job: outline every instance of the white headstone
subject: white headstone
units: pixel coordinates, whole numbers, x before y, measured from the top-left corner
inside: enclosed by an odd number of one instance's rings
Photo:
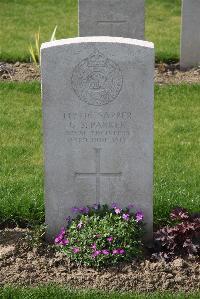
[[[182,70],[187,69],[198,66],[200,65],[200,0],[183,0],[182,7],[182,22],[181,45],[181,53],[180,66]]]
[[[152,43],[124,38],[100,37],[88,37],[56,41],[43,44],[41,50],[41,58],[44,132],[45,148],[45,186],[47,237],[50,241],[65,223],[65,219],[71,212],[72,206],[78,206],[117,202],[123,207],[131,203],[144,212],[148,231],[148,238],[152,238],[152,192],[153,170],[153,93],[154,61],[154,48]]]
[[[79,36],[114,36],[139,39],[144,39],[145,15],[145,0],[83,0],[79,0]]]

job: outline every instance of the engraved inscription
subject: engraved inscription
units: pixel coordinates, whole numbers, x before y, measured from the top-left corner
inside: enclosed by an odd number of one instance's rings
[[[122,176],[122,172],[113,173],[111,172],[109,173],[101,172],[101,148],[94,148],[95,154],[95,172],[86,173],[84,172],[75,172],[75,177],[96,177],[96,203],[100,203],[100,197],[101,199],[100,193],[101,181],[101,177],[120,177]]]
[[[107,104],[111,102],[117,98],[122,88],[123,82],[122,74],[120,69],[118,65],[110,59],[107,58],[102,54],[98,51],[96,51],[87,58],[82,61],[74,68],[71,80],[71,83],[75,93],[80,100],[90,105],[100,106]]]
[[[102,144],[109,143],[120,144],[124,144],[131,135],[130,131],[130,127],[132,127],[132,113],[127,111],[119,112],[121,111],[113,112],[112,111],[106,112],[74,112],[70,112],[64,113],[64,122],[65,130],[68,142],[73,143],[85,143]]]

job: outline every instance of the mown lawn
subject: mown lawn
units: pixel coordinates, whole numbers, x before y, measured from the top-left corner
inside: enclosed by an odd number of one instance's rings
[[[0,119],[1,135],[0,166],[0,222],[7,221],[11,222],[13,221],[18,223],[26,221],[30,223],[33,221],[39,222],[43,221],[43,178],[42,141],[41,118],[41,111],[40,88],[38,83],[26,84],[2,84],[0,84],[1,113]]]
[[[55,26],[58,26],[56,37],[57,39],[77,36],[77,0],[42,0],[42,2],[38,0],[0,0],[0,60],[15,61],[30,61],[30,56],[28,50],[29,44],[34,42],[34,33],[37,32],[39,27],[41,31],[41,41],[48,41]],[[146,0],[146,39],[155,42],[156,52],[157,61],[176,61],[179,57],[179,48],[181,13],[181,0]]]
[[[148,299],[189,299],[198,299],[200,295],[199,292],[191,294],[175,293],[174,294],[170,293],[159,293],[137,294],[128,294],[106,293],[94,291],[73,291],[63,287],[59,287],[54,285],[55,286],[46,286],[34,288],[12,288],[10,287],[0,288],[0,299],[59,299]]]
[[[44,219],[43,188],[43,157],[41,119],[41,110],[40,87],[38,82],[32,83],[0,83],[0,116],[1,138],[0,171],[0,222],[33,223],[41,223]],[[181,85],[177,86],[156,86],[155,91],[155,147],[154,152],[155,156],[154,175],[154,214],[156,223],[167,222],[169,210],[173,207],[179,205],[187,208],[193,211],[198,211],[200,204],[200,161],[199,157],[200,139],[200,103],[199,99],[200,89],[199,85]]]
[[[34,35],[40,27],[41,37],[41,41],[49,41],[51,35],[56,25],[58,26],[56,36],[57,39],[71,37],[77,35],[77,0],[23,0],[0,0],[0,60],[13,61],[30,61],[30,55],[28,49],[29,44],[34,42]]]
[[[181,17],[181,0],[146,0],[146,39],[155,43],[156,55],[156,59],[159,63],[159,61],[173,62],[179,60],[180,37]]]

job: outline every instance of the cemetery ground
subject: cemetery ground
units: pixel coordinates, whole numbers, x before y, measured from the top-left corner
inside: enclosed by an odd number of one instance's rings
[[[195,296],[195,292],[199,290],[199,271],[198,258],[186,260],[179,258],[170,263],[162,262],[152,263],[147,260],[133,262],[132,264],[104,270],[99,272],[91,269],[76,268],[61,254],[55,254],[54,250],[45,245],[37,244],[36,249],[32,249],[25,239],[30,228],[44,222],[42,137],[40,85],[36,82],[17,83],[13,82],[0,82],[1,117],[1,134],[2,138],[1,145],[1,200],[0,267],[0,284],[18,284],[35,286],[52,282],[64,283],[73,288],[97,288],[103,291],[124,292],[128,291],[145,292],[161,291],[190,292]],[[200,85],[155,85],[155,139],[154,154],[155,158],[154,171],[154,220],[155,228],[169,222],[169,212],[173,206],[183,206],[189,210],[195,212],[199,210],[200,179],[199,140],[200,105],[199,100]],[[37,298],[37,290],[27,289],[22,290],[18,289],[18,293],[35,293],[33,298]],[[49,299],[53,289],[44,287],[43,292],[49,292]],[[15,290],[5,288],[3,293],[15,293]],[[58,292],[70,292],[61,288]],[[87,294],[95,299],[95,295]],[[113,295],[115,299],[120,295]],[[106,292],[101,294],[106,297]],[[13,229],[17,226],[22,227]]]
[[[76,268],[61,254],[56,254],[52,248],[38,242],[33,249],[26,236],[44,222],[43,166],[42,123],[40,88],[39,80],[40,76],[38,68],[29,63],[30,55],[27,49],[30,42],[34,42],[35,27],[41,29],[41,41],[48,40],[55,26],[58,25],[56,39],[77,36],[77,0],[45,0],[41,3],[37,0],[0,0],[0,17],[3,30],[0,35],[0,82],[0,100],[1,149],[0,162],[0,287],[0,298],[127,298],[180,298],[199,298],[200,283],[199,278],[199,260],[192,257],[186,260],[178,258],[171,262],[149,262],[149,260],[136,261],[129,265],[121,265],[117,268],[105,269],[99,272],[93,269]],[[192,83],[200,83],[200,72],[199,68],[186,72],[180,72],[178,67],[180,30],[181,0],[147,0],[146,17],[146,39],[154,42],[156,47],[156,59],[158,63],[156,67],[155,107],[154,184],[154,229],[169,223],[169,212],[173,206],[182,206],[193,212],[199,212],[200,198],[200,165],[199,152],[200,132],[199,128],[200,118],[200,85]],[[121,294],[118,292],[148,292],[148,295],[136,294]],[[80,289],[93,287],[101,291],[78,291]],[[48,283],[57,283],[61,285],[48,285]],[[63,284],[67,285],[70,289],[64,288]],[[31,81],[29,82],[12,82],[14,81]],[[107,291],[115,292],[108,295]]]

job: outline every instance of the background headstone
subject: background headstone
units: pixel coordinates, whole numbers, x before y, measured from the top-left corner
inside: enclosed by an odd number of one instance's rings
[[[45,187],[47,236],[50,241],[65,223],[66,217],[71,214],[71,208],[75,206],[92,205],[96,203],[106,203],[119,202],[123,208],[132,202],[137,209],[144,211],[148,230],[147,240],[152,238],[152,192],[153,170],[153,88],[154,66],[154,49],[152,43],[130,39],[106,37],[86,37],[50,42],[42,45],[41,56],[44,134],[45,146]]]
[[[79,0],[79,36],[114,36],[139,39],[144,39],[145,15],[145,0],[83,0]]]
[[[183,0],[182,7],[182,22],[181,45],[181,54],[180,65],[181,69],[188,69],[200,65],[200,0]]]

